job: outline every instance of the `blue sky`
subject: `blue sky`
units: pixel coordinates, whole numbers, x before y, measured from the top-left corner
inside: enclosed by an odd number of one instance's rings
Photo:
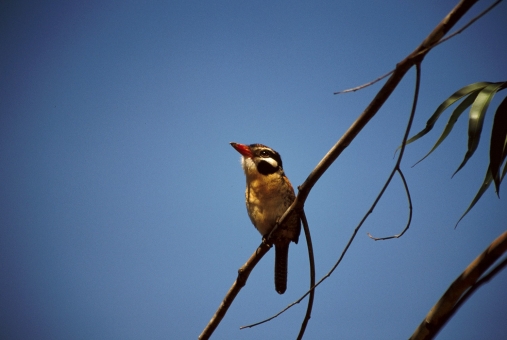
[[[236,272],[262,240],[248,219],[244,203],[244,177],[237,153],[228,142],[267,144],[282,154],[286,174],[297,187],[377,93],[379,85],[352,94],[333,96],[333,92],[359,85],[386,73],[414,49],[454,5],[454,1],[257,2],[133,1],[44,2],[10,1],[0,4],[0,306],[0,337],[4,339],[195,339],[212,316],[236,276]],[[454,225],[472,199],[484,176],[492,110],[487,118],[482,143],[469,164],[451,180],[466,150],[466,118],[459,121],[454,132],[429,159],[411,168],[431,147],[446,122],[442,120],[428,137],[408,147],[402,165],[412,193],[414,216],[411,228],[401,239],[374,243],[365,232],[381,237],[399,232],[407,221],[407,202],[398,177],[362,228],[341,265],[317,291],[312,317],[307,330],[307,339],[407,339],[455,277],[506,228],[505,186],[499,200],[491,189],[455,230]],[[395,162],[392,154],[401,141],[410,109],[415,75],[412,70],[382,109],[314,187],[305,206],[312,233],[318,278],[328,272],[384,183]],[[413,131],[423,129],[426,119],[445,98],[462,86],[479,81],[499,81],[507,79],[505,3],[463,33],[432,51],[424,61],[419,105]],[[240,332],[239,327],[269,317],[305,293],[309,281],[306,248],[304,242],[290,246],[288,290],[282,297],[275,292],[273,282],[273,252],[268,253],[255,269],[213,337],[217,339],[295,338],[306,309],[306,302],[267,324]],[[440,339],[500,339],[507,331],[507,272],[503,272],[473,296],[441,333]],[[488,5],[480,2],[457,26],[461,26]],[[495,109],[504,94],[492,101]]]

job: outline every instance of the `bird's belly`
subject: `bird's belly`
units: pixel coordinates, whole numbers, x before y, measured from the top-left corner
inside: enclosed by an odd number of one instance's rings
[[[273,211],[265,208],[260,205],[252,204],[247,204],[247,209],[251,220],[254,225],[257,229],[263,236],[269,233],[274,226],[277,219],[281,214],[273,214]]]
[[[252,222],[259,232],[264,236],[269,233],[274,226],[278,218],[284,213],[287,208],[284,200],[278,195],[259,195],[259,191],[255,194],[251,191],[247,192],[246,199],[246,203],[248,214]]]

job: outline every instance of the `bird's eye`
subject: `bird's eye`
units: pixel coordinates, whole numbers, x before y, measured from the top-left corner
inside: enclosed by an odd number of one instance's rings
[[[264,149],[260,151],[260,156],[264,158],[272,158],[274,155],[272,151]]]

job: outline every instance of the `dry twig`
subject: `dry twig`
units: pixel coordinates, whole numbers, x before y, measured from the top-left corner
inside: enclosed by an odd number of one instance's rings
[[[295,200],[279,220],[279,224],[283,223],[289,214],[295,211],[302,211],[306,200],[312,188],[330,166],[375,115],[390,96],[408,70],[421,61],[424,57],[449,31],[466,12],[475,4],[478,0],[461,0],[415,50],[398,64],[391,75],[372,101],[345,133],[328,152],[309,175],[302,185],[298,187],[299,191]],[[237,279],[225,297],[217,311],[199,337],[201,339],[208,339],[221,321],[232,301],[246,281],[250,272],[256,264],[269,249],[269,245],[261,244],[257,250],[239,271]],[[340,261],[350,244],[348,244],[345,249]],[[310,293],[307,292],[299,301]],[[244,278],[242,272],[246,273]]]
[[[461,33],[479,19],[490,11],[503,0],[498,0],[491,5],[480,13],[461,28],[449,35],[439,41],[434,45],[428,48],[435,47]],[[376,83],[385,78],[394,72],[394,70],[392,70],[387,73],[381,76],[374,80],[356,87],[340,91],[334,92],[335,95],[353,92],[360,90],[375,84]],[[425,53],[428,51],[421,51],[421,53]]]
[[[314,292],[315,292],[313,288],[315,284],[315,267],[313,251],[313,246],[311,240],[310,232],[307,220],[303,210],[301,216],[301,220],[302,220],[306,238],[307,242],[309,256],[310,266],[310,295],[307,308],[307,311],[301,327],[298,339],[302,339],[307,324],[311,316],[311,312],[313,304],[314,298]],[[240,327],[240,329],[249,328],[262,324],[271,320],[277,317],[290,307],[288,307],[283,310],[272,316],[262,321],[252,324]],[[294,305],[302,301],[300,298]]]

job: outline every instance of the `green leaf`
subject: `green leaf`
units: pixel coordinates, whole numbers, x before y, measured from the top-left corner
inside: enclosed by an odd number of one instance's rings
[[[479,89],[474,91],[464,100],[458,106],[453,112],[447,123],[446,127],[437,141],[430,151],[420,160],[414,165],[416,165],[427,157],[442,143],[452,130],[456,122],[460,116],[463,112],[467,108],[474,102],[481,90]]]
[[[439,118],[442,113],[451,105],[463,97],[471,93],[482,89],[493,83],[490,82],[476,82],[478,83],[471,84],[464,87],[454,93],[447,99],[442,103],[428,120],[426,124],[426,127],[414,136],[409,139],[405,144],[409,144],[415,141],[431,131],[434,125]]]
[[[465,216],[474,206],[482,196],[485,191],[487,190],[491,183],[493,179],[490,168],[488,166],[488,170],[485,177],[482,185],[478,191],[476,195],[467,209],[460,218],[456,224],[455,229],[459,223]]]
[[[507,155],[506,145],[507,135],[507,96],[500,104],[497,109],[494,117],[490,145],[490,167],[496,190],[497,195],[499,195],[499,188],[501,180],[500,177],[500,168]]]
[[[457,172],[461,170],[474,153],[479,143],[483,125],[485,114],[490,103],[495,94],[505,83],[492,83],[487,86],[479,93],[470,110],[469,118],[468,139],[468,149],[462,162],[453,175],[454,176]]]

